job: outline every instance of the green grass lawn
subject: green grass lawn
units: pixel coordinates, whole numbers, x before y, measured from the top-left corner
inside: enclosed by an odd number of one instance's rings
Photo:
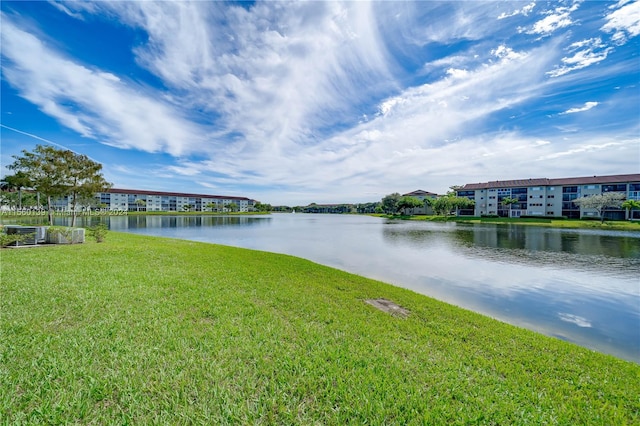
[[[200,243],[109,232],[106,243],[0,250],[0,424],[318,424],[322,425],[367,424],[504,424],[619,425],[640,423],[640,366],[499,322],[396,287],[343,272],[294,257]],[[372,298],[390,299],[411,312],[407,318],[387,314],[363,302]]]

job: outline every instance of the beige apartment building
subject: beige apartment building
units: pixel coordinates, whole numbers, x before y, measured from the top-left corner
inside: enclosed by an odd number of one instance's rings
[[[549,179],[545,178],[536,178],[475,183],[467,184],[457,190],[457,196],[466,197],[475,201],[474,209],[460,210],[458,214],[471,216],[494,215],[505,217],[535,216],[579,218],[590,217],[599,217],[597,211],[590,209],[581,209],[572,202],[576,199],[585,196],[594,195],[610,192],[618,192],[626,195],[626,199],[640,200],[640,174],[623,174],[617,175],[562,178]],[[627,218],[627,212],[622,209],[606,209],[605,218],[610,219],[640,219],[640,211],[634,209]],[[517,203],[510,206],[502,206],[502,200],[507,197],[517,199]]]

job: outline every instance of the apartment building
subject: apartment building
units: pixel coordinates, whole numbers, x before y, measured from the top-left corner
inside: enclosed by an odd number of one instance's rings
[[[423,202],[428,199],[434,199],[438,198],[438,194],[422,190],[419,189],[408,193],[402,194],[402,196],[408,196],[416,198]],[[424,204],[423,206],[409,209],[406,209],[405,214],[414,215],[418,214],[433,215],[434,213],[430,205]]]
[[[570,218],[598,217],[597,211],[590,209],[582,209],[573,204],[573,200],[585,196],[602,194],[608,192],[617,192],[625,194],[627,199],[640,200],[640,174],[623,174],[617,175],[562,178],[551,179],[545,178],[537,178],[486,182],[466,184],[457,191],[457,196],[470,198],[475,201],[474,209],[460,210],[457,214],[474,216],[489,215],[496,215],[504,217],[536,216],[555,217],[564,216]],[[631,213],[631,217],[627,217],[627,212],[622,209],[608,209],[605,213],[605,219],[640,219],[640,211],[634,209]],[[507,197],[517,199],[516,203],[509,206],[503,205],[502,200]]]
[[[231,211],[244,212],[253,211],[256,201],[245,197],[239,197],[155,191],[120,189],[112,188],[106,191],[96,194],[95,201],[92,206],[113,211],[137,211],[160,212],[205,211],[226,212]],[[65,197],[55,200],[54,207],[60,210],[68,210],[71,206],[71,197]]]

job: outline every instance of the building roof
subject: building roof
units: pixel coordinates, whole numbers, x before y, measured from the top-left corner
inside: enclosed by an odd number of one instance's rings
[[[246,197],[228,196],[217,195],[201,194],[184,193],[172,192],[156,191],[144,190],[136,190],[115,188],[111,188],[102,192],[110,193],[114,193],[136,195],[146,195],[169,196],[197,198],[220,199],[242,200],[255,201],[250,199]]]
[[[415,197],[420,196],[428,196],[433,197],[437,196],[437,194],[430,192],[422,190],[416,190],[410,193],[402,194],[402,196],[413,196]]]
[[[561,185],[565,186],[570,185],[597,184],[609,184],[631,182],[640,182],[640,174],[622,174],[618,175],[596,176],[563,178],[534,178],[513,180],[497,181],[492,181],[481,183],[473,183],[464,185],[460,190],[472,190],[492,188],[502,188]]]

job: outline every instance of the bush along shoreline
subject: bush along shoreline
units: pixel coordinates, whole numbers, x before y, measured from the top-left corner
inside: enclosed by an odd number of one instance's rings
[[[202,243],[111,232],[106,242],[49,246],[34,250],[3,250],[0,278],[0,413],[5,424],[123,424],[443,424],[588,424],[619,425],[640,423],[640,365],[515,327],[406,290],[294,257]]]

